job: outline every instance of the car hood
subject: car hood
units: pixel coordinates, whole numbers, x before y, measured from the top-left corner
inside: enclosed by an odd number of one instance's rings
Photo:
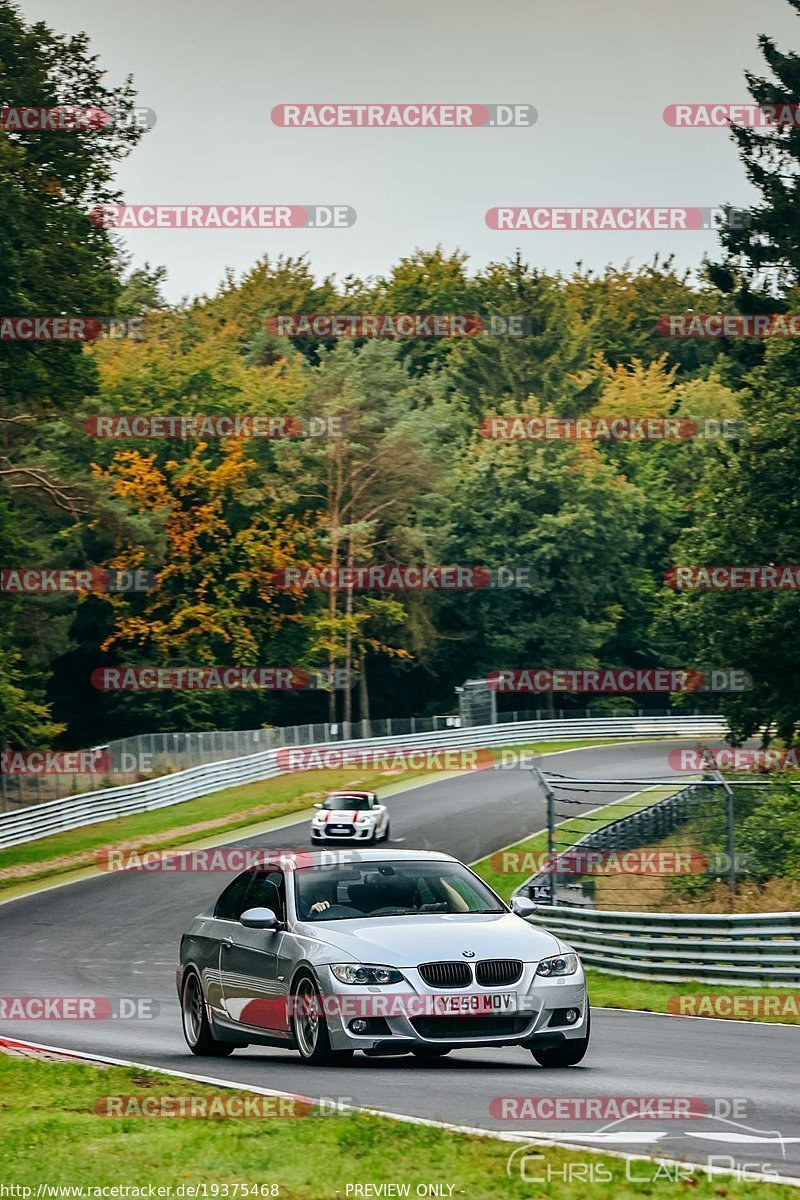
[[[357,818],[362,817],[374,817],[377,815],[374,811],[366,810],[320,810],[315,819],[321,819],[326,823],[336,824],[345,823],[354,823]]]
[[[465,913],[366,918],[336,921],[306,922],[301,926],[303,933],[331,946],[329,961],[336,961],[336,952],[344,953],[355,961],[388,965],[400,968],[413,967],[422,962],[462,959],[464,950],[473,950],[475,960],[490,958],[518,958],[528,963],[560,952],[560,944],[555,937],[512,913],[486,914],[469,914]]]

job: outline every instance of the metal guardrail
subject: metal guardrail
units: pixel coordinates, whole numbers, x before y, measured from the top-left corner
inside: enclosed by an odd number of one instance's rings
[[[45,803],[94,790],[106,790],[189,769],[207,763],[224,761],[286,746],[302,746],[386,737],[398,737],[496,723],[496,720],[468,721],[452,714],[426,717],[388,718],[332,723],[321,723],[237,730],[152,732],[112,740],[84,751],[90,762],[95,755],[97,764],[85,772],[55,773],[0,773],[0,812],[15,811],[24,805]],[[587,719],[609,714],[594,710],[591,703],[578,712],[553,711],[549,716],[544,710],[530,709],[505,712],[500,716],[503,724],[543,721]],[[639,709],[616,715],[653,718],[672,715],[674,710]]]
[[[255,754],[196,766],[183,771],[134,784],[84,793],[68,798],[44,803],[15,812],[0,814],[0,849],[105,820],[176,804],[234,786],[274,777],[285,773],[278,760],[279,750],[271,749]],[[615,739],[668,737],[721,737],[727,734],[727,723],[720,715],[601,718],[546,721],[539,720],[384,738],[358,739],[337,743],[337,749],[368,747],[435,749],[440,748],[483,748],[495,746],[519,746],[548,740]],[[330,744],[318,743],[319,749],[330,749]]]
[[[657,981],[697,980],[708,983],[745,986],[755,983],[788,987],[800,987],[800,912],[780,913],[712,915],[602,911],[547,904],[539,906],[529,922],[542,927],[570,944],[580,955],[584,964],[598,971]]]

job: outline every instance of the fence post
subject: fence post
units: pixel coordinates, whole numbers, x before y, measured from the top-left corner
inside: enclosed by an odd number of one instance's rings
[[[538,766],[531,771],[537,778],[545,794],[547,803],[547,841],[548,869],[550,873],[550,882],[548,888],[548,899],[550,904],[555,903],[555,887],[557,880],[555,865],[555,852],[554,795]]]
[[[735,839],[734,792],[720,771],[716,771],[715,775],[725,791],[726,799],[727,845],[727,850],[729,861],[729,889],[732,896],[736,895]]]

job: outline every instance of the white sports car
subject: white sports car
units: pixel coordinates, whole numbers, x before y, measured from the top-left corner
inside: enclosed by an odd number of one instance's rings
[[[390,822],[388,810],[373,791],[342,791],[331,792],[323,803],[313,805],[319,810],[311,821],[311,843],[316,844],[330,842],[359,842],[368,844],[388,840],[390,833]]]

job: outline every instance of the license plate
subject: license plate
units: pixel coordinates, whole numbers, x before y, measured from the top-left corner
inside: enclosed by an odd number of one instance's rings
[[[496,993],[491,995],[485,994],[467,994],[448,996],[434,996],[434,1012],[438,1015],[498,1015],[516,1011],[517,1003],[516,993]]]
[[[329,828],[330,832],[335,833],[342,833],[346,832],[348,827],[346,826],[331,825]]]

